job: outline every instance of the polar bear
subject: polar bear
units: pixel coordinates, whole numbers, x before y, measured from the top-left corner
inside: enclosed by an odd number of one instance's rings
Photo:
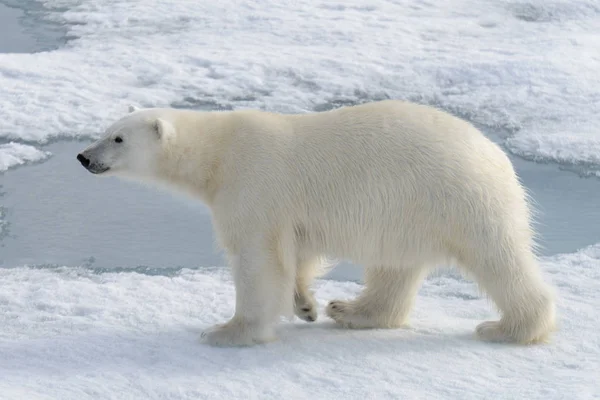
[[[484,322],[475,327],[480,339],[527,344],[546,340],[555,327],[554,290],[545,282],[533,249],[535,244],[527,196],[506,154],[471,124],[436,108],[402,101],[386,100],[316,113],[290,115],[252,110],[205,112],[164,108],[130,109],[130,113],[111,125],[104,136],[76,156],[85,168],[96,175],[124,177],[185,193],[202,201],[210,208],[217,240],[228,255],[236,291],[235,312],[231,319],[202,333],[203,341],[216,346],[246,346],[276,340],[275,327],[280,317],[296,315],[309,322],[317,318],[316,302],[309,288],[312,280],[324,273],[322,264],[331,257],[365,265],[365,288],[353,301],[331,300],[325,314],[345,328],[396,328],[405,324],[420,285],[432,268],[444,263],[454,263],[475,280],[501,312],[501,320]]]

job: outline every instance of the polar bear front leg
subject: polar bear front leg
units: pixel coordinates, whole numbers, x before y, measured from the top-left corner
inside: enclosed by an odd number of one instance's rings
[[[310,290],[307,283],[303,280],[297,278],[294,299],[294,312],[299,318],[307,322],[312,322],[316,321],[318,315],[316,306],[316,301],[313,294]]]
[[[283,294],[290,288],[288,296],[291,296],[293,288],[293,274],[289,277],[285,276],[282,270],[276,263],[276,259],[261,247],[245,248],[240,254],[230,257],[236,292],[236,304],[235,313],[231,320],[224,324],[217,325],[202,334],[202,339],[210,345],[223,347],[246,346],[270,342],[276,340],[274,329],[275,323],[280,314]]]
[[[320,272],[321,260],[317,257],[305,257],[307,256],[298,258],[296,273],[296,284],[294,296],[294,311],[297,317],[305,321],[310,322],[316,321],[318,315],[317,308],[317,303],[311,290],[310,287],[315,278]]]

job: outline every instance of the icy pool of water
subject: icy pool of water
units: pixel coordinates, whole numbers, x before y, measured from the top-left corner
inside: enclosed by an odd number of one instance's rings
[[[64,28],[59,25],[40,21],[37,14],[40,12],[40,7],[27,2],[27,9],[18,8],[19,2],[6,2],[9,6],[0,1],[0,53],[32,53],[50,50],[58,47],[66,41]]]

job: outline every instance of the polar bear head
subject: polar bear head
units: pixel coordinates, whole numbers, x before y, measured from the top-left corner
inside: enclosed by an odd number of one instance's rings
[[[102,137],[77,155],[77,160],[91,173],[104,176],[110,175],[142,179],[150,178],[156,174],[157,160],[164,151],[165,144],[175,135],[175,129],[172,123],[165,116],[165,111],[158,109],[147,109],[141,110],[134,106],[129,106],[130,113],[110,126]]]

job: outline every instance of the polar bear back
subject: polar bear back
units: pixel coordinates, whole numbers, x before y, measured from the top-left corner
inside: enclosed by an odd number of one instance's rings
[[[518,230],[520,244],[530,245],[529,213],[523,190],[508,158],[500,148],[469,123],[442,111],[427,106],[390,100],[318,113],[295,115],[285,115],[255,111],[241,111],[228,114],[226,140],[226,149],[220,157],[219,190],[212,207],[218,221],[217,233],[233,246],[244,237],[255,235],[257,230],[277,231],[291,228],[307,246],[359,262],[390,263],[401,257],[405,260],[427,254],[448,257],[448,253],[460,253],[459,247],[493,243],[496,239],[515,238],[504,234],[507,229]]]

